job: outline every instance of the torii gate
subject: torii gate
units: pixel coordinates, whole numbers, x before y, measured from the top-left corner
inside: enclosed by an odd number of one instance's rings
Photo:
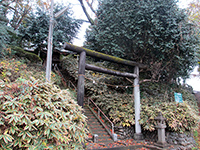
[[[141,132],[141,125],[139,124],[140,114],[140,99],[139,80],[139,68],[147,68],[147,66],[143,64],[132,61],[127,60],[109,55],[95,51],[81,47],[75,46],[71,44],[66,42],[64,45],[64,49],[76,52],[80,55],[79,61],[78,78],[78,83],[77,100],[78,104],[83,107],[84,95],[84,90],[85,92],[84,85],[84,81],[85,69],[114,75],[132,78],[134,78],[134,92],[135,112],[135,131],[134,138],[139,140],[143,138],[143,136]],[[133,66],[134,68],[134,74],[125,72],[114,71],[109,69],[103,68],[88,64],[85,63],[86,57],[86,55],[98,58],[109,61],[126,65]]]

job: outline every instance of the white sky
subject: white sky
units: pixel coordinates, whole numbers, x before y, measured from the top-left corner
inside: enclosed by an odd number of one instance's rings
[[[55,2],[58,1],[56,2],[60,1],[64,3],[62,4],[66,4],[71,3],[72,9],[74,12],[74,17],[77,19],[83,19],[87,20],[87,19],[82,9],[78,0],[55,0]],[[85,36],[85,32],[89,24],[90,23],[83,23],[83,24],[80,31],[79,30],[78,39],[73,40],[73,44],[78,46],[82,46],[85,39],[84,36]],[[200,91],[200,76],[195,76],[197,77],[191,76],[192,77],[188,79],[187,78],[186,83],[192,86],[195,92],[196,91]],[[186,8],[190,2],[194,1],[192,0],[179,0],[178,4],[180,7],[181,8]],[[192,73],[194,76],[194,74],[199,75],[199,72],[197,71],[198,67],[196,67]],[[94,14],[91,12],[91,13],[89,11],[90,15]],[[84,5],[87,6],[87,4]]]

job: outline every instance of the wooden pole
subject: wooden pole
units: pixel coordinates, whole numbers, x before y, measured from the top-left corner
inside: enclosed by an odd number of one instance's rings
[[[147,68],[147,66],[143,64],[128,60],[127,60],[120,58],[116,57],[106,54],[102,53],[92,50],[81,47],[75,46],[71,44],[66,42],[64,45],[64,49],[72,51],[79,53],[83,52],[81,51],[86,51],[86,53],[89,57],[90,56],[98,58],[102,58],[101,59],[113,62],[122,64],[132,66],[137,66],[141,68]]]
[[[119,76],[132,78],[136,78],[138,76],[135,74],[125,72],[121,72],[109,69],[96,66],[90,64],[86,64],[85,67],[87,70],[90,70],[99,72],[113,75]]]
[[[86,52],[84,51],[80,53],[79,63],[78,78],[78,85],[77,90],[78,88],[77,93],[77,99],[78,105],[82,106],[83,108],[84,96],[84,91],[85,91],[84,87],[84,83],[85,77],[84,78],[85,74],[85,66]]]
[[[134,95],[135,111],[135,132],[134,137],[136,140],[140,140],[144,137],[143,136],[141,132],[141,125],[139,124],[140,116],[140,96],[139,81],[139,67],[137,66],[135,66],[134,70],[134,74],[138,75],[136,76],[138,77],[134,79]]]

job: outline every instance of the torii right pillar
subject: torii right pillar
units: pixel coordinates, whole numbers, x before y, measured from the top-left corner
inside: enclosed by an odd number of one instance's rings
[[[139,81],[139,68],[140,67],[136,66],[134,68],[134,74],[138,75],[137,76],[134,80],[134,95],[135,111],[135,130],[134,139],[138,140],[142,140],[143,138],[143,134],[141,132],[141,125],[139,124],[140,116],[140,96]]]

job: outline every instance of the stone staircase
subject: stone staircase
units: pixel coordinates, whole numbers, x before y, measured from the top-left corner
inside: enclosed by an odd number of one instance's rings
[[[114,141],[111,135],[112,135],[109,128],[105,125],[104,120],[98,118],[97,112],[93,106],[94,110],[90,108],[85,104],[84,105],[84,113],[86,117],[87,115],[87,124],[89,128],[89,133],[90,131],[89,137],[86,141],[85,145],[84,150],[103,150],[101,149],[108,150],[142,150],[140,149],[147,150],[152,150],[148,148],[143,147],[143,143],[132,140],[125,140],[127,141],[120,140],[116,140]],[[95,135],[99,135],[98,136],[94,142],[94,139]],[[156,149],[151,149],[153,150],[155,150]]]
[[[87,123],[91,133],[93,136],[96,135],[98,135],[97,139],[97,143],[103,143],[103,144],[107,143],[111,143],[113,142],[112,138],[109,133],[108,133],[104,127],[96,117],[93,113],[87,106],[88,105],[84,105],[84,108],[83,106],[85,113],[86,117],[87,115],[88,121]]]

